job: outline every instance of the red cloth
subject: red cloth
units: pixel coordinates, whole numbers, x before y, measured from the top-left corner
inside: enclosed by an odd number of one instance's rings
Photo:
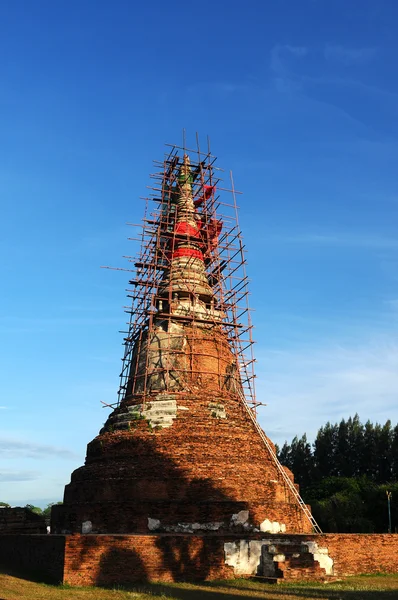
[[[199,259],[203,261],[204,260],[203,253],[200,251],[195,249],[189,248],[178,248],[173,252],[172,256],[173,260],[175,258],[182,257],[187,256],[185,257],[195,258]]]
[[[199,198],[195,200],[194,199],[194,203],[195,207],[199,207],[204,201],[209,199],[211,197],[212,193],[216,191],[216,186],[203,185],[203,195]]]
[[[194,226],[187,222],[181,222],[176,224],[175,231],[176,234],[184,235],[188,235],[192,237],[199,237],[199,230],[202,226],[201,222]]]
[[[204,192],[204,196],[207,201],[211,196],[214,190],[215,193],[216,187],[216,186],[203,185]]]

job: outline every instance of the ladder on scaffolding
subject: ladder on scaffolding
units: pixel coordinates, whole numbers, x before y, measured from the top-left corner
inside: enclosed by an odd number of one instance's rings
[[[283,467],[279,461],[274,451],[262,429],[258,423],[242,392],[240,394],[244,406],[257,431],[275,463],[277,468],[288,487],[295,498],[299,506],[310,523],[313,529],[314,533],[322,534],[322,530],[319,526],[294,485],[286,473]]]

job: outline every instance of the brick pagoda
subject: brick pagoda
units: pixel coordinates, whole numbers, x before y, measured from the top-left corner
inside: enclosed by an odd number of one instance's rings
[[[223,185],[216,177],[213,156],[174,147],[163,162],[154,184],[153,209],[148,210],[144,219],[141,253],[134,263],[136,274],[131,283],[132,317],[125,341],[126,347],[119,400],[97,437],[88,444],[85,465],[74,471],[65,489],[64,504],[53,508],[52,533],[204,534],[233,532],[310,533],[313,527],[309,510],[301,501],[291,473],[277,462],[272,444],[257,425],[252,394],[253,380],[249,372],[253,363],[245,352],[251,344],[251,326],[246,320],[250,312],[240,305],[247,299],[242,242],[236,220],[219,215],[222,206],[235,208],[235,203],[222,202]]]

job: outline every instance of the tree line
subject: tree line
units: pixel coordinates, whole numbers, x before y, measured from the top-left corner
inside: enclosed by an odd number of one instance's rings
[[[395,532],[395,523],[398,527],[398,435],[398,424],[394,428],[388,419],[384,425],[367,421],[364,425],[357,414],[347,420],[343,419],[338,423],[333,424],[329,422],[320,428],[313,444],[308,443],[306,433],[300,438],[294,437],[290,444],[286,442],[277,452],[280,462],[291,470],[300,486],[302,498],[311,505],[314,516],[324,531],[355,532],[385,532],[390,529]],[[392,492],[388,503],[387,492]],[[389,504],[391,517],[389,518]]]
[[[47,521],[49,521],[51,516],[51,510],[52,506],[56,505],[60,505],[64,503],[61,502],[57,502],[53,503],[50,503],[43,509],[34,505],[30,504],[26,504],[23,508],[25,508],[36,514],[43,516],[46,520]],[[11,505],[6,502],[0,502],[0,507],[7,508],[11,508]]]

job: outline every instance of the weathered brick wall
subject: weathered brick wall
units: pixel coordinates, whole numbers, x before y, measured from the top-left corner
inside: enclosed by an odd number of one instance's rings
[[[14,508],[0,508],[0,534],[16,534],[20,533],[29,534],[38,534],[46,533],[46,525],[44,517],[35,513],[28,509],[20,507],[16,507]]]
[[[37,580],[56,584],[63,581],[65,542],[65,536],[49,535],[0,535],[0,566],[10,572],[22,575]]]
[[[165,528],[182,523],[223,522],[222,530],[228,528],[232,515],[242,510],[249,510],[251,524],[257,527],[266,519],[283,524],[288,532],[297,533],[309,531],[310,527],[277,469],[270,455],[236,394],[225,392],[217,394],[177,394],[177,415],[171,427],[164,429],[151,429],[145,419],[138,420],[125,431],[103,432],[88,445],[86,464],[72,474],[71,483],[65,487],[64,505],[55,507],[52,520],[53,528],[57,533],[80,532],[83,521],[92,521],[94,533],[148,533],[148,517],[159,520]],[[211,405],[216,402],[224,407],[226,418],[215,417]]]
[[[218,538],[180,535],[176,536],[164,534],[160,536],[145,535],[125,536],[91,535],[85,536],[75,535],[66,537],[64,581],[74,585],[105,585],[121,582],[126,583],[151,580],[160,581],[208,580],[233,577],[233,570],[224,563],[224,550],[222,541]]]
[[[326,548],[333,561],[333,575],[338,577],[365,573],[398,572],[398,534],[334,534],[312,535],[275,535],[253,534],[249,536],[213,535],[206,536],[161,534],[157,535],[8,535],[0,536],[0,566],[29,577],[55,583],[62,581],[75,585],[103,585],[144,581],[198,581],[231,578],[244,575],[225,563],[225,542],[244,540],[271,540],[272,544],[291,544],[293,548],[310,541],[316,542],[320,548]],[[294,570],[283,570],[284,565],[280,564],[286,578],[298,579],[307,577],[314,578],[325,574],[318,566],[308,568],[311,562],[310,557],[305,555],[296,561]]]
[[[100,531],[127,531],[148,532],[148,517],[159,519],[161,532],[183,531],[183,527],[192,528],[191,534],[196,528],[205,531],[207,526],[209,530],[215,529],[222,533],[226,533],[232,529],[242,532],[246,530],[244,526],[238,525],[232,528],[230,524],[232,515],[244,510],[250,514],[250,523],[261,524],[267,517],[268,521],[287,523],[293,531],[296,524],[297,530],[302,522],[302,516],[299,509],[294,504],[285,504],[276,507],[274,503],[234,502],[225,500],[210,502],[179,501],[131,500],[120,500],[109,505],[93,502],[87,505],[56,507],[55,514],[60,513],[57,517],[58,528],[57,532],[62,531],[62,524],[65,520],[65,529],[71,527],[72,531],[81,531],[82,522],[92,521],[95,527],[99,527]]]
[[[321,536],[317,540],[318,544],[326,546],[329,550],[329,555],[334,559],[334,575],[339,576],[353,575],[364,573],[375,573],[379,572],[398,573],[398,534],[326,534]]]
[[[248,540],[249,539],[265,540],[278,548],[286,544],[299,547],[304,542],[315,542],[319,548],[324,548],[328,550],[328,555],[333,561],[333,576],[339,577],[359,574],[384,572],[391,573],[398,573],[398,534],[327,534],[274,535],[260,534],[240,538]],[[294,574],[294,578],[303,578],[299,572]]]
[[[159,325],[154,336],[154,347],[147,356],[145,343],[140,356],[147,372],[150,364],[153,370],[144,392],[126,397],[112,413],[98,436],[88,444],[85,465],[72,473],[71,482],[65,487],[64,505],[53,508],[52,531],[59,533],[81,532],[83,523],[90,521],[93,533],[148,533],[148,518],[160,521],[159,532],[175,531],[179,523],[197,524],[220,523],[218,530],[229,530],[232,516],[242,510],[250,510],[249,526],[258,528],[264,520],[280,524],[280,531],[299,533],[312,530],[309,523],[303,518],[296,501],[254,425],[239,395],[240,385],[236,378],[236,359],[230,348],[226,334],[218,327],[210,328],[172,323],[169,327],[179,330],[175,337]],[[181,367],[168,376],[167,390],[163,369],[163,342]],[[153,426],[144,406],[158,415],[169,402],[168,426]]]
[[[234,578],[234,569],[225,564],[224,544],[226,541],[237,540],[237,536],[192,536],[163,534],[139,536],[75,535],[66,537],[64,581],[76,585],[106,584],[147,580],[162,581],[206,580]],[[330,557],[334,560],[334,576],[342,576],[367,573],[390,572],[398,572],[398,535],[388,534],[324,534],[326,535],[267,536],[281,541],[299,545],[304,541],[315,541],[319,546],[328,548]],[[325,575],[318,567],[314,572],[314,577]],[[261,540],[264,536],[257,534],[249,537]],[[292,573],[295,579],[300,579],[300,571]],[[301,579],[308,575],[302,571]]]

